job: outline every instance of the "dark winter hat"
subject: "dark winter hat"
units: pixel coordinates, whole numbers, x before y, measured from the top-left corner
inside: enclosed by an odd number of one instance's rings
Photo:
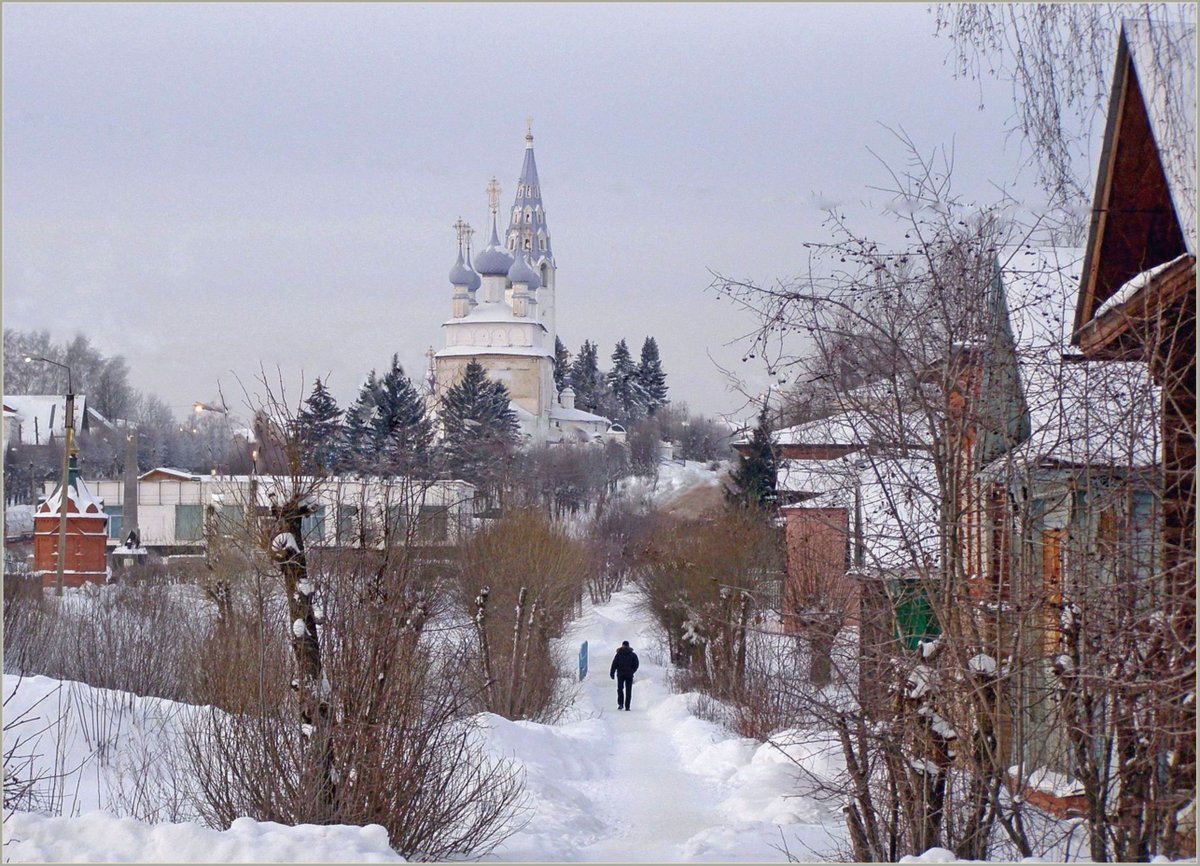
[[[623,647],[629,647],[630,645],[628,641],[623,641],[622,644]]]

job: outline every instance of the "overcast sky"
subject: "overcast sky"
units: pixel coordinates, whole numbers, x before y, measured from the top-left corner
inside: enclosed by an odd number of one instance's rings
[[[741,406],[712,361],[746,371],[752,391],[767,382],[729,343],[752,326],[706,290],[713,271],[768,281],[804,270],[803,241],[824,239],[823,208],[835,202],[869,226],[888,178],[875,155],[900,165],[906,156],[886,126],[903,127],[924,149],[954,143],[956,187],[987,200],[992,184],[1016,180],[1026,159],[1019,139],[1004,132],[1013,112],[1008,84],[954,80],[948,40],[933,37],[934,20],[926,5],[309,4],[3,5],[3,304],[5,327],[48,329],[57,340],[85,332],[103,352],[127,357],[135,387],[158,394],[179,411],[216,396],[218,380],[233,405],[235,378],[279,365],[296,398],[320,374],[343,406],[352,399],[369,369],[384,367],[393,351],[417,380],[450,312],[457,217],[485,229],[488,179],[498,176],[509,204],[522,162],[526,116],[533,116],[540,180],[558,268],[558,328],[569,350],[594,339],[604,364],[622,336],[636,353],[647,334],[658,339],[673,398],[709,414]]]

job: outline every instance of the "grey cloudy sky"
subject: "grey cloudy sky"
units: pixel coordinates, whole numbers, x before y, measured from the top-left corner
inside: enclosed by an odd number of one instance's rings
[[[178,407],[237,391],[231,371],[252,379],[261,364],[281,368],[296,397],[301,377],[326,376],[340,404],[352,399],[366,373],[396,353],[418,379],[427,347],[443,345],[439,324],[449,316],[456,217],[485,228],[487,180],[497,175],[510,202],[522,160],[526,117],[533,116],[537,158],[558,269],[558,332],[573,352],[586,337],[599,343],[603,362],[622,336],[636,352],[647,334],[658,338],[674,398],[710,414],[741,406],[710,360],[747,371],[752,389],[766,382],[728,343],[752,324],[708,293],[709,269],[762,281],[797,274],[806,267],[802,242],[824,238],[822,207],[833,201],[863,215],[877,211],[886,174],[870,151],[900,163],[906,155],[883,125],[904,127],[923,148],[955,143],[957,188],[987,198],[991,183],[1016,179],[1023,161],[1020,139],[1004,135],[1012,110],[1007,85],[953,80],[947,40],[933,38],[934,19],[925,5],[823,4],[340,4],[3,5],[4,161],[3,230],[4,326],[48,329],[59,340],[83,331],[105,352],[127,356],[134,384]]]

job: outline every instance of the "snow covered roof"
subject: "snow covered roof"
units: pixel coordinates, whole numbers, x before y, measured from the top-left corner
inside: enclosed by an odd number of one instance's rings
[[[1083,258],[1083,249],[1062,247],[1026,247],[1003,250],[998,254],[1004,304],[1016,348],[1024,355],[1052,353],[1056,356],[1069,349],[1076,294]]]
[[[160,467],[149,470],[137,477],[139,481],[148,480],[195,480],[202,477],[194,473],[189,472],[185,470],[167,467]]]
[[[22,443],[45,444],[51,435],[61,439],[65,434],[65,421],[66,399],[65,395],[5,395],[3,399],[5,407],[13,410],[21,427],[21,439]],[[76,417],[76,430],[83,429],[87,411],[87,396],[78,394],[74,398]]]
[[[68,486],[68,513],[102,515],[104,511],[104,500],[95,496],[81,477],[76,477],[74,483]],[[38,505],[37,514],[55,514],[60,513],[62,484],[48,498]]]
[[[834,415],[779,430],[772,434],[772,441],[777,447],[792,446],[865,446],[871,444],[895,445],[900,444],[919,445],[929,440],[929,420],[924,415],[914,412],[897,415],[894,403],[880,407],[853,407]]]
[[[543,332],[547,331],[545,325],[533,318],[516,316],[508,303],[502,301],[496,302],[479,303],[468,312],[466,316],[458,318],[451,318],[442,323],[443,327],[453,325],[460,325],[465,323],[510,324],[524,324],[535,325]]]
[[[1030,379],[1031,436],[1027,440],[985,468],[985,474],[993,475],[1004,470],[1010,460],[1019,465],[1031,466],[1048,464],[1121,468],[1142,468],[1154,466],[1162,460],[1159,418],[1161,395],[1144,362],[1090,361],[1049,364],[1034,371]]]
[[[856,485],[860,492],[863,540],[867,567],[901,572],[934,567],[938,561],[939,539],[939,487],[932,458],[927,454],[908,452],[890,452],[823,460],[790,460],[785,483],[797,485],[786,489],[817,493],[802,503],[783,507],[784,512],[808,508],[846,508],[853,526]]]
[[[552,405],[549,410],[550,420],[555,421],[582,422],[598,422],[606,424],[610,423],[609,419],[580,409],[572,408],[567,408],[556,405]]]
[[[498,355],[528,357],[542,357],[553,358],[553,353],[547,349],[535,347],[483,346],[456,345],[447,347],[438,351],[434,356],[438,358],[453,357],[473,357],[484,358]]]
[[[1196,113],[1197,109],[1195,28],[1136,19],[1127,19],[1122,22],[1122,34],[1128,46],[1130,62],[1135,70],[1155,142],[1157,146],[1171,197],[1188,252],[1196,255]],[[1170,43],[1170,52],[1164,50],[1166,41]]]

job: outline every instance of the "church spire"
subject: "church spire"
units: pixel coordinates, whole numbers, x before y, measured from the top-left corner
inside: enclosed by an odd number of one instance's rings
[[[533,147],[532,118],[528,118],[524,160],[506,235],[506,245],[510,251],[526,252],[535,266],[545,259],[553,265],[553,258],[542,200]]]

